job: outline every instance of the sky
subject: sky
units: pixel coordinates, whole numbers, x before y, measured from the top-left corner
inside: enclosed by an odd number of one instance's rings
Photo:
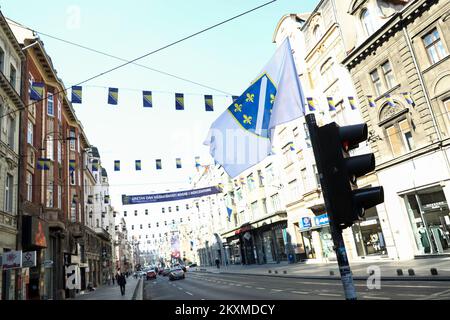
[[[103,166],[108,170],[112,203],[116,210],[121,211],[121,194],[147,194],[155,192],[175,191],[187,188],[190,176],[195,172],[194,158],[200,155],[202,164],[212,163],[208,149],[203,142],[213,121],[231,104],[231,97],[224,93],[239,95],[248,87],[274,53],[277,46],[272,42],[273,33],[280,18],[285,14],[311,12],[317,4],[318,0],[279,0],[267,6],[141,60],[140,64],[170,73],[218,89],[222,92],[212,90],[154,72],[134,65],[130,65],[91,81],[83,86],[83,103],[73,105],[77,116],[82,123],[90,143],[99,148]],[[229,18],[263,4],[268,1],[225,0],[221,1],[197,0],[150,1],[146,0],[112,1],[71,0],[49,1],[2,0],[0,6],[5,16],[38,31],[70,41],[126,59],[133,59]],[[47,50],[60,77],[68,87],[121,64],[118,60],[93,53],[41,35]],[[107,87],[119,87],[119,106],[107,105]],[[153,90],[153,109],[142,108],[142,90]],[[175,111],[174,93],[185,93],[185,111]],[[204,97],[207,93],[214,96],[215,112],[205,113],[204,108]],[[142,160],[142,171],[137,173],[134,169],[134,160]],[[122,168],[121,172],[114,172],[114,160],[121,160]],[[183,169],[175,170],[175,158],[182,158]],[[162,159],[163,170],[155,171],[155,159]]]

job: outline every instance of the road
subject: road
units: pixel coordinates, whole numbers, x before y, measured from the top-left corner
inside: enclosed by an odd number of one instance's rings
[[[167,277],[158,276],[156,280],[144,281],[144,300],[151,300],[344,300],[344,295],[341,282],[334,280],[311,280],[264,276],[253,276],[234,274],[220,274],[193,272],[187,272],[185,280],[169,281]],[[381,289],[369,290],[365,281],[355,281],[358,298],[362,300],[450,300],[450,283],[443,281],[382,281]]]

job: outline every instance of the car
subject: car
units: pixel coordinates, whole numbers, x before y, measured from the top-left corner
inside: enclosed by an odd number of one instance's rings
[[[146,279],[148,280],[152,279],[156,279],[157,276],[155,270],[153,269],[151,269],[147,271],[146,275]]]
[[[182,279],[185,279],[185,273],[182,268],[178,267],[178,268],[171,269],[169,273],[169,279],[170,281]]]
[[[163,274],[164,270],[165,269],[161,268],[158,270],[158,274],[161,275]]]
[[[171,270],[172,269],[166,268],[165,268],[162,273],[163,276],[168,276]]]
[[[193,263],[189,265],[189,268],[193,268],[199,266],[195,263]]]

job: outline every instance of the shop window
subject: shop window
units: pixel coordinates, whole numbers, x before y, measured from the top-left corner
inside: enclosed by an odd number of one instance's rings
[[[424,36],[422,39],[426,50],[428,55],[429,60],[431,64],[434,64],[443,59],[447,54],[440,37],[440,35],[437,29],[435,28]]]

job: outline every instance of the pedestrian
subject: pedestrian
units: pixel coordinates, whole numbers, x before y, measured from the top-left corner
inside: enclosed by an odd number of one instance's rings
[[[118,284],[120,287],[121,295],[124,296],[125,294],[126,279],[124,274],[122,273],[120,273],[117,280]]]
[[[220,267],[220,260],[217,258],[215,261],[216,265],[219,270]]]
[[[109,272],[107,275],[107,282],[110,287],[111,284],[111,275]]]

